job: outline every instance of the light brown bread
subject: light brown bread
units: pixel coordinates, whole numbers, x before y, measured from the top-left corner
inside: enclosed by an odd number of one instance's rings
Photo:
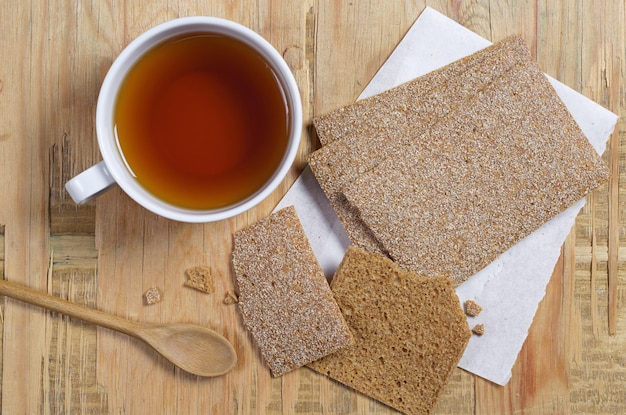
[[[274,377],[281,375],[353,343],[352,335],[334,299],[328,283],[321,268],[314,255],[293,206],[281,210],[235,234],[232,261],[239,290],[238,305],[245,325],[252,335]]]
[[[333,293],[355,337],[355,344],[307,365],[311,368],[388,405],[406,414],[421,415],[430,413],[445,383],[461,357],[471,335],[469,327],[451,281],[445,277],[427,278],[403,271],[388,258],[356,248],[350,247],[331,283]]]

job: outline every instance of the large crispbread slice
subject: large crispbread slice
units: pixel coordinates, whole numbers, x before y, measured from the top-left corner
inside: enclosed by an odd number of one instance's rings
[[[581,198],[589,191],[608,179],[608,170],[536,64],[527,58],[483,90],[469,103],[435,124],[426,132],[415,131],[409,125],[402,134],[413,137],[412,144],[399,148],[376,167],[354,179],[343,191],[350,203],[358,209],[360,216],[392,258],[406,269],[426,276],[447,275],[458,285],[484,267],[513,245]]]

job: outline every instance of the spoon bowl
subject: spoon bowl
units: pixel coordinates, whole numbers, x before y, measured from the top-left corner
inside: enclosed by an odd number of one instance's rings
[[[230,371],[235,365],[237,361],[237,355],[231,343],[225,338],[214,331],[199,325],[185,323],[165,324],[145,324],[128,320],[94,309],[74,303],[37,291],[16,283],[0,279],[0,294],[100,326],[115,330],[144,341],[170,362],[186,371],[199,376],[209,377],[220,376]]]
[[[233,368],[237,361],[236,353],[233,347],[226,339],[214,332],[198,325],[185,323],[178,324],[146,325],[138,329],[141,338],[172,363],[188,372],[205,377],[217,376],[225,374]]]

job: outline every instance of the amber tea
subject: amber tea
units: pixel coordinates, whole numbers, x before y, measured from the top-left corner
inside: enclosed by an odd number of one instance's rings
[[[252,195],[269,180],[281,162],[287,148],[289,136],[289,112],[283,90],[274,71],[258,53],[242,42],[222,35],[195,33],[171,39],[147,52],[127,75],[119,90],[114,117],[118,145],[129,168],[136,179],[144,188],[165,202],[184,208],[197,209],[213,209],[228,206],[243,200]]]

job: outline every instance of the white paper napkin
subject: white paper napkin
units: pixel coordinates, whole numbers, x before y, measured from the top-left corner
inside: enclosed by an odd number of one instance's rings
[[[507,251],[495,261],[456,289],[460,300],[473,299],[484,308],[479,317],[467,318],[470,325],[485,323],[485,335],[473,336],[458,366],[502,386],[510,380],[512,367],[525,340],[539,303],[544,296],[546,287],[560,254],[561,247],[575,222],[575,218],[586,201],[581,200]],[[447,64],[488,46],[490,42],[427,6],[407,34],[359,97],[360,99],[382,92]],[[275,209],[294,205],[314,252],[328,277],[332,277],[350,241],[311,171],[307,167]],[[555,80],[548,78],[598,153],[604,152],[606,143],[618,119],[616,115]]]

